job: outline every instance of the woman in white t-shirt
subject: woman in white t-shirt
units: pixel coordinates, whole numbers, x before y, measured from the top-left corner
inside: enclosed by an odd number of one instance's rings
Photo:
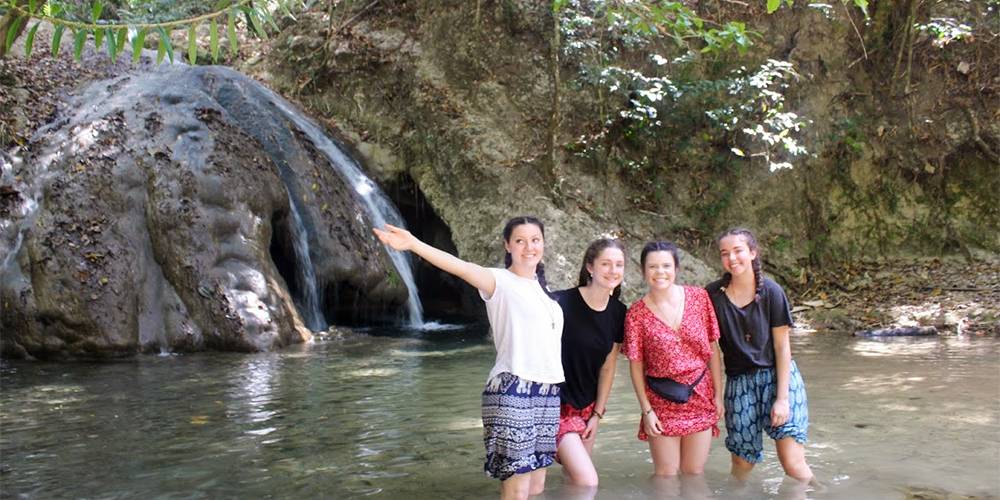
[[[373,231],[383,243],[396,250],[410,250],[437,267],[464,280],[478,289],[486,305],[497,355],[482,396],[482,413],[486,451],[485,471],[487,475],[501,480],[501,500],[520,500],[544,491],[545,469],[554,462],[560,413],[559,383],[564,381],[561,359],[562,310],[547,287],[542,260],[544,249],[544,225],[535,217],[517,217],[508,221],[504,229],[505,269],[487,268],[465,261],[422,242],[406,230],[389,225]]]

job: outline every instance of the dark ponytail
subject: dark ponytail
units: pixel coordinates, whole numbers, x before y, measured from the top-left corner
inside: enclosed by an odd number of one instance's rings
[[[605,250],[609,248],[616,248],[620,250],[625,257],[626,251],[624,246],[620,241],[607,238],[601,238],[592,242],[588,247],[585,252],[579,274],[578,286],[583,287],[588,285],[592,279],[591,275],[587,268],[588,265],[593,265],[597,257]],[[619,297],[621,293],[621,283],[612,292],[611,296],[615,298]]]
[[[526,224],[531,224],[537,226],[541,232],[544,239],[544,224],[538,219],[531,216],[519,216],[511,219],[507,222],[503,230],[503,237],[504,241],[509,243],[510,238],[515,227]],[[536,278],[544,293],[553,300],[556,300],[557,296],[549,290],[545,274],[543,262],[540,261],[536,267]],[[509,268],[512,264],[512,257],[510,252],[505,251],[504,267]]]
[[[739,236],[743,237],[750,251],[755,251],[759,254],[751,261],[755,282],[755,300],[760,300],[763,289],[763,279],[758,242],[750,230],[740,227],[736,227],[724,232],[718,236],[716,242],[717,246],[723,239],[730,236]],[[721,291],[728,287],[732,279],[731,273],[727,272],[723,275]]]

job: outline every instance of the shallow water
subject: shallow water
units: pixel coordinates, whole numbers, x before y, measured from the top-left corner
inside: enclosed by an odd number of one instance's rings
[[[416,332],[374,332],[262,354],[206,354],[141,358],[119,362],[55,364],[4,361],[0,366],[0,498],[174,499],[287,498],[489,499],[498,497],[498,483],[483,476],[479,395],[493,359],[493,349],[480,328]],[[784,479],[768,439],[765,460],[743,485],[727,478],[729,458],[721,438],[714,441],[704,481],[650,481],[652,467],[646,445],[636,440],[638,407],[628,379],[626,359],[620,358],[607,418],[603,421],[595,453],[601,481],[597,499],[696,498],[903,498],[904,488],[917,487],[991,498],[1000,497],[1000,342],[990,338],[899,338],[864,340],[833,334],[793,334],[793,351],[808,388],[811,422],[807,457],[824,490],[803,489]],[[562,482],[560,466],[552,466],[544,499],[577,498]]]

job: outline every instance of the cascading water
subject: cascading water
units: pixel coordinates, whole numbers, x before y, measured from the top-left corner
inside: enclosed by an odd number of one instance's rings
[[[283,133],[275,134],[273,130],[259,126],[261,121],[276,122],[287,121],[301,132],[327,160],[340,177],[353,189],[357,201],[364,209],[371,224],[380,227],[387,223],[405,228],[402,217],[389,199],[368,176],[364,174],[358,163],[333,139],[284,99],[260,83],[229,69],[215,68],[212,72],[221,74],[232,72],[235,76],[229,81],[234,86],[227,90],[221,86],[216,96],[217,102],[227,109],[241,108],[234,115],[236,119],[245,121],[243,128],[265,145],[266,149],[282,150]],[[279,160],[278,167],[289,191],[289,196],[298,227],[294,231],[301,231],[294,242],[299,267],[314,266],[308,246],[312,232],[316,230],[308,212],[297,208],[297,198],[303,195],[297,191],[296,174],[288,165]],[[424,328],[423,313],[412,269],[407,256],[399,252],[388,252],[401,280],[407,287],[409,294],[407,302],[409,327]],[[322,301],[322,283],[317,283],[311,291],[300,285],[300,300],[306,303],[315,298],[318,308]],[[317,320],[325,329],[326,325],[321,314]],[[302,315],[308,318],[313,313],[304,310]],[[367,226],[368,222],[362,221],[359,213],[358,222]],[[299,273],[310,273],[305,269],[299,269]],[[370,227],[363,230],[370,235]],[[299,281],[310,281],[307,276]],[[260,105],[265,102],[273,106]],[[316,281],[314,272],[312,282]]]
[[[308,234],[303,224],[298,205],[295,198],[289,193],[289,197],[292,217],[293,245],[297,260],[298,282],[298,291],[301,302],[300,307],[303,318],[310,330],[315,331],[320,331],[326,328],[328,324],[320,308],[321,301],[320,288],[317,284],[314,265],[309,253]]]
[[[357,162],[319,128],[293,109],[281,98],[268,91],[272,95],[275,106],[311,140],[319,151],[323,153],[348,184],[353,187],[358,199],[366,209],[368,217],[375,226],[382,228],[386,223],[400,227],[405,227],[401,216],[396,208],[382,190],[367,176],[363,173]],[[407,303],[410,327],[419,328],[424,326],[422,306],[418,296],[418,291],[408,257],[401,252],[388,252],[403,282],[409,291]]]

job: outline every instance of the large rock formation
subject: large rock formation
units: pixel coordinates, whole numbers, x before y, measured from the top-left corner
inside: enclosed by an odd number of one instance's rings
[[[302,233],[308,241],[323,310],[330,316],[350,309],[385,309],[377,304],[401,304],[407,291],[387,270],[393,266],[371,233],[369,220],[344,181],[304,131],[288,122],[288,104],[245,76],[226,68],[165,65],[158,69],[94,83],[69,95],[65,109],[3,168],[4,183],[14,195],[4,197],[0,255],[8,256],[0,269],[2,303],[0,347],[4,356],[102,356],[177,350],[264,350],[306,340],[310,335],[296,307],[303,284],[298,272],[305,254],[295,251]]]

